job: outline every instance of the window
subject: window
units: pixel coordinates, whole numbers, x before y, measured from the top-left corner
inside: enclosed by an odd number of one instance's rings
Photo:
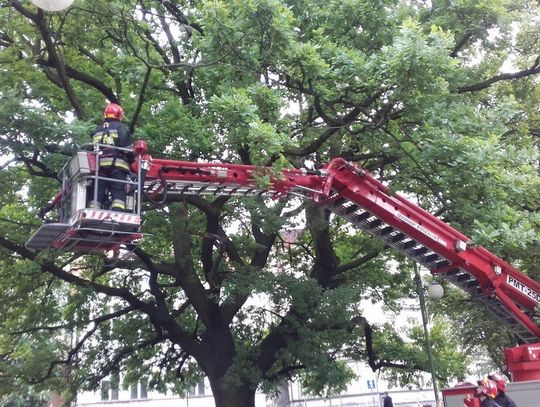
[[[407,325],[419,325],[420,323],[419,319],[416,317],[407,317],[407,321],[406,319]]]
[[[110,386],[110,382],[106,380],[103,380],[101,383],[101,400],[109,400],[109,394]]]
[[[141,382],[140,385],[140,398],[142,399],[146,399],[147,397],[147,387],[146,382]]]
[[[200,381],[195,385],[191,386],[190,387],[188,390],[188,394],[189,396],[193,396],[197,395],[201,396],[205,394],[205,388],[204,379]]]
[[[111,400],[118,400],[119,396],[119,383],[120,381],[119,372],[112,372],[110,384],[111,392]]]
[[[205,385],[204,380],[201,380],[198,384],[198,395],[202,396],[203,395],[205,394]]]
[[[119,388],[117,387],[112,387],[111,390],[111,400],[118,400],[119,396]]]
[[[130,388],[131,394],[131,399],[136,399],[138,398],[138,394],[137,383],[133,384],[132,384]]]

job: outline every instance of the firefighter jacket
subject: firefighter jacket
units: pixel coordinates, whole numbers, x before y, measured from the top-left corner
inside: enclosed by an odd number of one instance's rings
[[[115,119],[105,119],[102,125],[97,127],[92,135],[93,143],[122,147],[129,147],[132,143],[132,139],[127,127],[119,121]],[[132,155],[123,151],[121,151],[104,147],[101,147],[102,155],[101,153],[99,163],[101,168],[118,169],[128,172],[130,168],[129,164],[132,160]]]
[[[504,393],[500,392],[499,393],[495,399],[496,402],[502,407],[517,407],[514,401]]]
[[[490,398],[487,398],[481,402],[481,407],[501,407],[496,401]]]

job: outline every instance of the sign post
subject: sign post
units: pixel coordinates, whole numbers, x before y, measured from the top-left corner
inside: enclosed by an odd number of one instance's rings
[[[378,405],[378,403],[376,403],[375,398],[374,391],[376,387],[374,379],[367,379],[367,386],[371,393],[372,399],[372,403],[373,407],[377,407]]]

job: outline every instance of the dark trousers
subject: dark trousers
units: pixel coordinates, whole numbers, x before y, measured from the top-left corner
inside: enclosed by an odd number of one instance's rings
[[[89,207],[106,209],[107,201],[107,191],[111,196],[110,210],[124,211],[126,208],[126,183],[100,179],[98,180],[97,195],[97,203],[94,199],[94,184],[89,188],[88,195]],[[117,168],[105,168],[101,167],[99,172],[99,176],[110,178],[115,180],[126,181],[127,172]]]

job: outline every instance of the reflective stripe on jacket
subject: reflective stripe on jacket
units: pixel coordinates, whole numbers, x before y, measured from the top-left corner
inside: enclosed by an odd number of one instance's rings
[[[132,139],[127,127],[119,121],[114,119],[105,119],[102,125],[95,129],[92,135],[92,139],[93,143],[121,147],[129,147],[132,143]],[[100,157],[99,162],[100,167],[107,168],[117,168],[126,171],[130,171],[129,159],[130,155],[128,153],[110,148],[104,147],[100,147],[102,154]]]
[[[104,129],[97,131],[93,136],[93,143],[98,144],[117,145],[118,135],[118,131],[115,129]]]
[[[112,167],[119,168],[124,170],[129,171],[130,167],[126,160],[123,159],[123,158],[111,156],[104,156],[100,157],[99,162],[100,167],[104,168],[108,168]]]

